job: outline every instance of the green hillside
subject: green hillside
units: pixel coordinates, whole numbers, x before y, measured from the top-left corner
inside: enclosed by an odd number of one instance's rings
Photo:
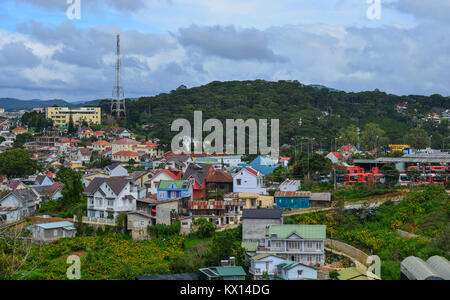
[[[432,138],[433,147],[442,148],[443,136],[449,136],[448,123],[444,122],[439,126],[431,121],[427,122],[420,120],[430,112],[439,112],[450,107],[450,98],[438,95],[426,96],[411,95],[407,96],[398,96],[378,91],[351,93],[307,86],[295,81],[284,81],[272,82],[257,80],[250,81],[212,82],[201,87],[189,88],[182,86],[176,90],[151,97],[143,97],[127,104],[128,121],[125,125],[143,135],[150,135],[160,138],[163,144],[170,144],[170,140],[176,133],[170,132],[170,125],[176,118],[185,118],[192,121],[195,109],[203,111],[203,119],[216,118],[223,121],[228,118],[280,119],[280,144],[289,143],[293,136],[315,137],[319,147],[330,149],[340,129],[352,125],[358,126],[362,130],[367,123],[375,122],[384,130],[389,143],[403,143],[405,135],[409,129],[421,126]],[[395,103],[408,101],[408,109],[401,114],[394,110]],[[110,107],[107,101],[100,102],[104,112],[108,113]],[[151,129],[145,130],[141,128],[141,124],[149,124]]]

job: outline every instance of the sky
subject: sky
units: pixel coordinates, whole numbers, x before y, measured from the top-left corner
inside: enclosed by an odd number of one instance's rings
[[[450,0],[181,0],[0,0],[0,98],[86,100],[111,98],[115,74],[115,35],[121,33],[122,83],[126,97],[149,96],[173,90],[182,85],[189,87],[199,86],[213,81],[248,80],[261,79],[273,81],[282,80],[297,80],[305,84],[319,84],[346,91],[380,90],[399,95],[450,95]],[[67,12],[73,1],[80,2],[80,18],[70,18],[76,10]]]

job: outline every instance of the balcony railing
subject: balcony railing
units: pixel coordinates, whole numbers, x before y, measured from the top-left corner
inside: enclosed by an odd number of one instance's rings
[[[114,225],[116,224],[114,219],[101,218],[93,217],[84,217],[83,216],[82,221],[88,223],[106,224]]]

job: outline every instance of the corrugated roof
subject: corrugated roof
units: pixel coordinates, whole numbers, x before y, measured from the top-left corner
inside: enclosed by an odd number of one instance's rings
[[[427,262],[433,269],[437,271],[437,273],[441,275],[445,280],[450,280],[450,263],[448,260],[441,256],[431,256],[427,261]]]
[[[305,192],[307,191],[302,192],[298,191],[278,191],[275,193],[275,197],[309,197],[311,196],[311,192]]]
[[[404,259],[401,263],[401,268],[407,271],[410,275],[414,277],[408,279],[420,280],[424,280],[432,278],[437,279],[442,278],[440,274],[432,267],[428,263],[417,257],[411,256]]]
[[[281,219],[282,217],[282,209],[275,208],[273,209],[243,209],[243,219]]]
[[[352,268],[348,268],[341,270],[338,271],[339,274],[338,277],[339,280],[369,280],[369,278],[367,276],[365,271],[358,269],[354,267],[350,267]]]
[[[276,235],[277,238],[283,239],[287,238],[293,234],[297,234],[299,236],[304,239],[326,239],[326,225],[299,225],[283,224],[277,225],[279,224],[274,224],[269,226],[269,237],[272,237],[272,235]]]
[[[189,181],[181,180],[161,180],[159,183],[159,184],[158,188],[163,189],[167,189],[173,184],[175,185],[177,189],[185,189],[189,187]]]
[[[74,224],[74,223],[66,221],[62,221],[60,222],[55,222],[39,224],[36,224],[36,226],[46,229],[64,228],[68,230],[70,230],[75,229]]]
[[[208,269],[213,269],[221,276],[244,276],[247,274],[241,266],[228,266],[226,267],[212,267]]]

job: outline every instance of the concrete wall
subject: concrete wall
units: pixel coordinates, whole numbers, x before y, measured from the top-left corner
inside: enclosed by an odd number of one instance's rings
[[[242,236],[243,241],[264,241],[266,234],[268,225],[275,224],[282,224],[282,219],[243,219],[243,238]]]
[[[350,258],[352,258],[356,260],[360,265],[364,267],[364,270],[366,266],[367,268],[367,261],[368,255],[362,251],[352,246],[342,242],[334,240],[328,239],[326,239],[325,243],[325,247],[326,247],[337,252],[339,252],[346,255]]]

